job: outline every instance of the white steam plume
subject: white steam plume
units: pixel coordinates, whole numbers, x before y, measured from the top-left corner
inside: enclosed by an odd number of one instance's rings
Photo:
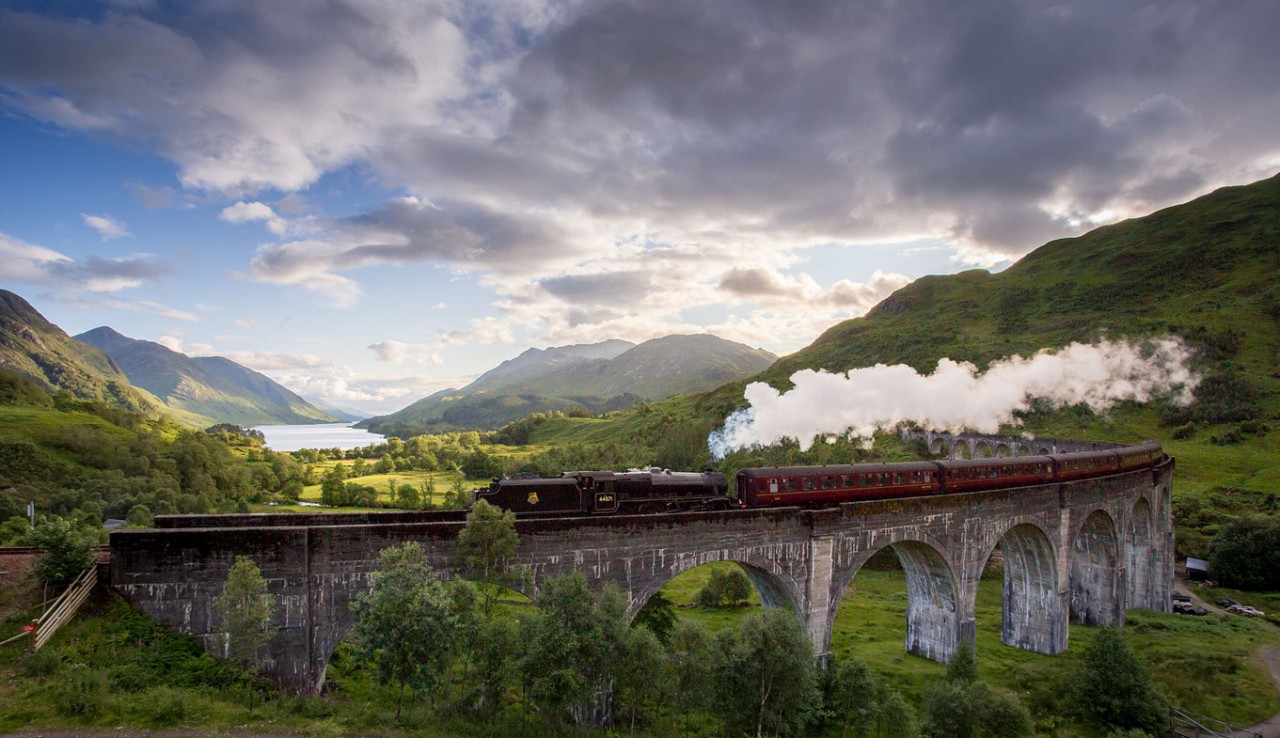
[[[1058,351],[1043,350],[1028,359],[1017,355],[994,362],[981,374],[972,363],[941,359],[933,375],[921,375],[907,365],[878,365],[838,374],[804,369],[792,375],[793,389],[783,393],[760,381],[747,386],[744,393],[751,406],[733,413],[708,439],[709,449],[717,459],[736,449],[794,438],[807,450],[815,437],[849,432],[864,439],[877,430],[910,420],[933,430],[998,432],[1000,425],[1014,422],[1013,412],[1027,408],[1031,398],[1043,398],[1057,407],[1082,403],[1101,413],[1123,400],[1147,401],[1159,393],[1172,392],[1175,403],[1188,404],[1199,378],[1186,366],[1192,352],[1178,338],[1166,338],[1139,344],[1105,341],[1094,344],[1074,343]]]

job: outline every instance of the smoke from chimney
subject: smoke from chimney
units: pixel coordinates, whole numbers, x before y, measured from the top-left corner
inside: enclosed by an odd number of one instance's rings
[[[743,395],[751,405],[730,415],[723,426],[708,437],[708,446],[717,460],[733,450],[793,438],[807,451],[816,437],[846,433],[869,439],[873,432],[909,420],[931,430],[998,432],[1001,425],[1015,422],[1014,412],[1027,409],[1032,398],[1042,398],[1057,407],[1083,403],[1096,412],[1105,412],[1120,400],[1148,401],[1158,394],[1171,393],[1174,403],[1188,404],[1199,379],[1187,366],[1192,352],[1180,339],[1169,337],[1138,344],[1106,340],[1093,344],[1074,343],[1059,350],[1042,350],[1029,359],[1016,355],[992,363],[983,373],[971,363],[942,358],[931,375],[921,375],[907,365],[879,365],[838,374],[805,369],[790,376],[795,388],[783,393],[760,381],[747,386]]]

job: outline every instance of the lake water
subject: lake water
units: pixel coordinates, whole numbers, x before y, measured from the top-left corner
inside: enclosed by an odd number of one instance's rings
[[[284,452],[294,451],[305,448],[324,449],[339,448],[345,450],[383,442],[385,436],[362,429],[353,428],[351,423],[332,423],[328,424],[284,425],[266,425],[254,427],[265,435],[265,445],[272,450]]]

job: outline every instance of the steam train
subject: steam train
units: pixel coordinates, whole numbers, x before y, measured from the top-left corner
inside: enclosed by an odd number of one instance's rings
[[[1157,442],[1146,442],[1136,446],[1044,456],[868,464],[742,468],[736,475],[735,495],[730,496],[725,475],[717,472],[676,472],[655,468],[625,472],[591,471],[567,472],[559,478],[503,478],[475,491],[474,497],[520,514],[584,514],[599,515],[790,506],[820,507],[859,501],[955,493],[1071,481],[1158,466],[1166,458]]]

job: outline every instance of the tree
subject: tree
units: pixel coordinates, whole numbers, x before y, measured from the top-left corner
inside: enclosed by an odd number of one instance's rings
[[[677,621],[674,603],[661,590],[652,595],[632,621],[632,628],[645,627],[652,631],[662,643],[666,643]]]
[[[933,738],[970,738],[980,736],[984,738],[1025,738],[1033,733],[1029,714],[1025,708],[1014,696],[994,691],[978,680],[976,660],[972,643],[964,640],[949,661],[945,678],[927,688],[922,699],[923,726],[922,733]]]
[[[740,568],[735,566],[731,569],[713,568],[709,578],[695,597],[700,608],[713,609],[728,606],[735,606],[750,597],[752,585]]]
[[[476,705],[483,713],[497,709],[508,684],[512,677],[516,661],[513,655],[519,651],[518,633],[514,622],[508,618],[491,618],[481,623],[476,648],[475,659],[479,681]]]
[[[482,595],[482,611],[488,616],[496,599],[499,586],[508,582],[508,572],[510,563],[515,554],[518,537],[515,527],[515,514],[492,505],[484,500],[478,500],[468,513],[465,526],[459,534],[458,551],[462,569],[469,578],[485,584]]]
[[[1083,721],[1101,730],[1137,728],[1153,735],[1161,734],[1167,722],[1168,703],[1158,691],[1143,666],[1125,642],[1117,628],[1103,625],[1085,652],[1080,664],[1067,681],[1067,703]]]
[[[323,478],[321,486],[321,503],[329,506],[342,506],[347,504],[346,487],[346,466],[340,463],[335,465]]]
[[[718,711],[732,731],[749,730],[759,738],[765,734],[788,735],[801,733],[820,701],[812,642],[793,612],[781,608],[767,608],[746,618],[737,632],[722,633],[717,642],[716,678]]]
[[[615,664],[615,693],[620,704],[627,712],[629,728],[634,732],[638,715],[642,713],[648,704],[659,702],[662,686],[654,676],[660,672],[665,658],[663,645],[654,632],[645,627],[626,629]]]
[[[435,575],[420,543],[408,542],[400,546],[387,547],[381,551],[371,591],[357,597],[352,607],[357,619],[353,631],[359,655],[374,664],[376,681],[383,686],[397,686],[396,721],[400,719],[405,688],[411,686],[416,690],[431,691],[439,687],[454,648],[453,633],[456,622],[445,586]]]
[[[922,696],[921,709],[923,719],[922,734],[928,738],[975,738],[978,734],[980,710],[969,685],[948,679],[944,679],[929,686]]]
[[[875,721],[875,726],[877,738],[915,738],[918,734],[916,716],[900,693],[892,689],[883,689],[878,696]]]
[[[661,677],[665,687],[664,701],[677,725],[680,717],[693,709],[707,707],[713,686],[714,643],[706,628],[697,622],[680,620],[676,623],[668,639]],[[673,733],[679,734],[679,730],[673,724]]]
[[[40,520],[29,535],[31,543],[42,550],[33,567],[33,571],[38,580],[48,586],[59,587],[66,586],[95,561],[91,550],[97,541],[96,533],[91,530],[77,528],[71,521],[57,517],[45,517]]]
[[[126,523],[129,528],[151,528],[154,524],[154,517],[149,508],[144,504],[136,504],[129,509],[126,518]]]
[[[421,496],[418,489],[412,485],[407,483],[397,486],[395,498],[396,504],[400,507],[408,509],[418,509],[421,505]]]
[[[827,707],[840,719],[842,726],[842,736],[847,736],[851,728],[856,736],[866,736],[874,726],[876,711],[876,702],[877,680],[864,661],[856,659],[832,665],[829,669],[833,670],[833,680],[830,703]]]
[[[238,555],[226,578],[223,594],[215,601],[215,608],[222,617],[227,639],[226,658],[252,674],[257,671],[257,653],[276,633],[267,627],[274,610],[272,601],[267,592],[267,584],[258,567],[252,559]],[[249,709],[252,713],[254,690],[251,684],[247,691]]]
[[[619,651],[627,630],[626,602],[615,587],[607,586],[598,596],[591,593],[581,572],[544,581],[537,601],[538,613],[523,621],[522,639],[524,644],[522,665],[531,698],[549,724],[559,726],[572,710],[580,712],[596,698],[607,697],[612,688],[611,683]],[[607,708],[597,702],[590,706]]]
[[[975,649],[972,642],[963,638],[947,664],[946,676],[947,680],[967,685],[972,684],[978,681],[978,676]]]
[[[1280,589],[1280,519],[1251,517],[1246,516],[1235,519],[1222,528],[1213,540],[1209,556],[1210,569],[1215,579],[1222,585],[1245,590],[1258,591],[1272,591]]]

